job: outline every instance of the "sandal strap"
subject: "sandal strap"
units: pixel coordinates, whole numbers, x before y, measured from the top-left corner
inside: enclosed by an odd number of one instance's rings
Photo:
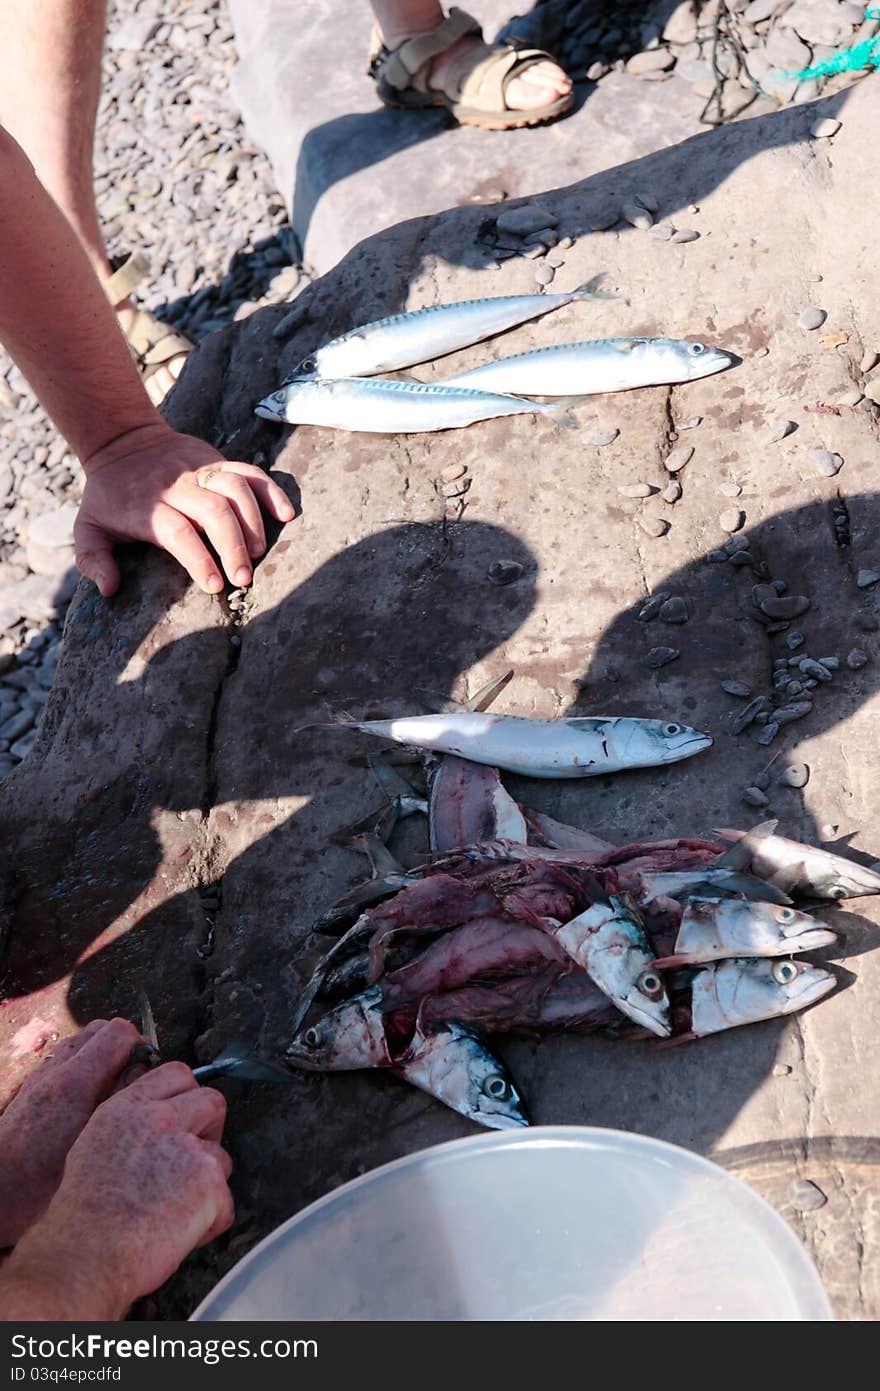
[[[539,49],[519,48],[505,46],[492,49],[481,58],[478,51],[464,54],[450,66],[444,86],[457,102],[475,110],[494,112],[507,110],[506,90],[510,81],[530,67],[547,60],[554,61],[549,54]]]
[[[415,80],[420,70],[432,59],[445,52],[462,37],[475,33],[482,36],[482,28],[476,19],[457,7],[452,7],[443,22],[430,32],[406,41],[393,51],[382,49],[373,61],[373,76],[378,77],[393,87],[403,90],[417,86]]]
[[[148,310],[139,310],[136,315],[126,335],[133,353],[142,366],[151,366],[155,368],[192,349],[192,344],[168,325],[159,320]]]
[[[128,297],[131,293],[145,278],[149,272],[150,266],[148,259],[141,251],[134,251],[102,284],[109,302],[114,306]]]

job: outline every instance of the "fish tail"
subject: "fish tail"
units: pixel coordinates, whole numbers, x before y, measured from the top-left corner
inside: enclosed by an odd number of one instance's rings
[[[556,424],[564,428],[571,429],[578,429],[578,423],[572,414],[573,408],[579,405],[586,399],[584,395],[574,395],[561,398],[557,401],[540,408],[541,412],[546,415]]]
[[[571,295],[571,300],[605,300],[618,298],[613,292],[599,290],[598,286],[604,277],[604,273],[599,273],[573,291]]]

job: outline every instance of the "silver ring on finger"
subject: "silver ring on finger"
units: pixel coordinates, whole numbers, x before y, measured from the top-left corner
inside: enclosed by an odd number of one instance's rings
[[[213,479],[221,471],[213,467],[209,467],[197,471],[196,476],[198,487],[209,490]]]

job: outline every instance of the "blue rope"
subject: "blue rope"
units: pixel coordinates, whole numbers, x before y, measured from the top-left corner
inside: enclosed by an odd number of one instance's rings
[[[880,34],[838,53],[834,57],[811,66],[798,72],[786,73],[785,76],[800,81],[830,76],[843,72],[858,71],[872,67],[880,69]],[[865,12],[865,20],[880,19],[880,8],[868,8]]]

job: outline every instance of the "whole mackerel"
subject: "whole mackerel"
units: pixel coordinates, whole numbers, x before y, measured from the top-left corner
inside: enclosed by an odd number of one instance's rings
[[[277,422],[321,426],[356,432],[397,434],[430,432],[463,427],[487,419],[516,415],[542,415],[570,429],[577,425],[568,412],[574,401],[562,401],[556,404],[541,404],[512,396],[472,389],[381,378],[346,377],[333,379],[295,379],[263,399],[255,408],[256,416]]]
[[[723,350],[695,341],[659,338],[617,338],[572,343],[547,347],[496,360],[446,379],[444,385],[515,394],[546,396],[593,395],[650,386],[684,382],[714,374],[735,364],[736,358]]]
[[[433,306],[384,318],[356,328],[324,345],[302,362],[286,382],[303,377],[339,378],[393,371],[431,360],[483,340],[569,304],[581,301],[614,298],[596,288],[602,276],[597,276],[571,292],[546,295],[500,296]]]

